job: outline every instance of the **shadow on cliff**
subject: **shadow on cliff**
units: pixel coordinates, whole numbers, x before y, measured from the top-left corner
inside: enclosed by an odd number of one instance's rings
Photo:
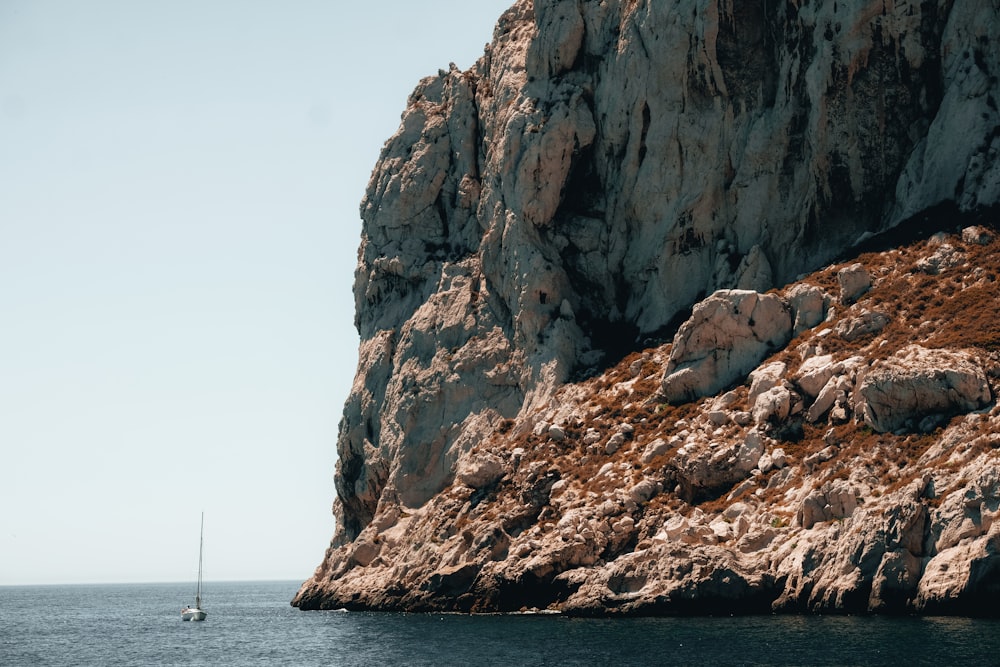
[[[909,218],[892,228],[868,238],[840,254],[835,261],[842,262],[864,253],[877,253],[925,240],[940,232],[959,233],[962,228],[977,225],[1000,231],[1000,205],[980,207],[971,211],[961,212],[955,202],[948,201],[923,211]]]
[[[583,319],[582,324],[585,331],[589,336],[594,350],[600,351],[602,355],[598,363],[587,365],[579,365],[572,373],[570,382],[578,382],[600,375],[619,364],[623,359],[633,353],[638,352],[670,342],[682,324],[691,316],[692,308],[688,307],[675,314],[666,325],[654,331],[643,333],[633,322],[621,321],[613,322],[605,318],[593,317]]]

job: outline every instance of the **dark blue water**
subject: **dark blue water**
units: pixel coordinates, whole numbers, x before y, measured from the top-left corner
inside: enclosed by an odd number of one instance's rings
[[[955,618],[773,617],[626,619],[610,620],[574,619],[551,616],[476,616],[301,612],[288,606],[298,582],[208,583],[204,603],[210,617],[203,623],[181,622],[179,612],[192,596],[189,584],[0,587],[0,665],[239,665],[448,666],[489,665],[501,666],[758,665],[1000,665],[1000,625],[998,621]]]

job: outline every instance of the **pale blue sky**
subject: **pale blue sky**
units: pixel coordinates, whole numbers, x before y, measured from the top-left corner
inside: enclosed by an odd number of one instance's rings
[[[367,3],[324,0],[0,0],[0,584],[186,581],[196,574],[198,513],[206,512],[206,579],[307,579],[331,538],[336,429],[357,361],[351,289],[360,229],[357,206],[383,142],[395,131],[407,97],[419,79],[453,63],[465,69],[479,57],[498,17],[513,0],[399,0]]]

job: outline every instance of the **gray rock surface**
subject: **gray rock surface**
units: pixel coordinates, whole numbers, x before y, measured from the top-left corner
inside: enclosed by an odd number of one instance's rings
[[[361,349],[357,384],[348,401],[338,448],[338,541],[352,539],[370,519],[383,493],[401,493],[405,503],[418,504],[443,488],[459,455],[495,423],[541,405],[575,368],[598,360],[612,339],[662,328],[702,293],[744,285],[760,290],[831,258],[864,232],[878,231],[938,201],[953,198],[965,207],[998,200],[1000,162],[987,159],[989,130],[998,119],[988,72],[998,69],[996,50],[981,48],[993,35],[995,13],[985,7],[887,8],[870,1],[839,13],[827,5],[798,9],[776,3],[763,12],[711,3],[704,11],[617,2],[582,3],[519,1],[501,18],[484,58],[467,73],[452,69],[424,79],[410,97],[398,131],[384,147],[361,207],[364,224],[355,289]],[[711,390],[712,384],[668,382],[677,400]],[[729,361],[735,382],[749,367]],[[894,124],[881,122],[891,107]]]
[[[792,449],[804,420],[848,427],[859,411],[881,430],[915,419],[931,399],[909,406],[896,390],[899,368],[885,376],[840,368],[800,372],[791,355],[767,360],[792,338],[836,319],[804,344],[836,365],[855,353],[871,363],[901,312],[830,312],[830,297],[807,285],[834,285],[832,273],[781,295],[767,292],[846,253],[857,240],[895,227],[944,203],[958,215],[1000,202],[998,85],[1000,25],[996,3],[924,2],[780,3],[518,0],[500,19],[484,55],[470,71],[442,70],[418,83],[373,172],[360,208],[363,226],[354,290],[360,344],[358,370],[341,421],[335,482],[337,531],[320,566],[295,599],[301,607],[491,610],[550,605],[574,613],[633,613],[732,605],[761,610],[946,609],[979,585],[995,586],[994,496],[977,486],[968,541],[926,546],[921,531],[950,535],[965,518],[928,512],[925,496],[931,486],[961,496],[963,472],[996,465],[984,436],[942,423],[955,451],[922,463],[942,467],[919,489],[853,472],[879,465],[884,456]],[[986,403],[979,374],[957,358],[947,381],[917,380],[958,397],[940,408],[950,413]],[[992,242],[980,233],[960,254],[940,255],[937,270],[989,295],[991,266],[974,275],[968,257]],[[760,363],[785,362],[790,374],[760,393],[788,391],[755,414],[742,383]],[[842,495],[813,497],[809,531],[793,522],[811,492],[845,475],[860,505],[847,514]],[[733,516],[691,505],[718,493],[750,508]],[[869,275],[863,307],[897,266],[887,262]],[[631,358],[621,380],[608,367],[646,341],[648,359]],[[734,400],[702,411],[699,399],[732,387]],[[841,288],[844,303],[859,298],[862,280]],[[569,379],[592,376],[603,385],[586,390]],[[671,346],[655,345],[685,319]],[[598,438],[581,445],[590,427]]]
[[[848,305],[854,303],[862,295],[870,289],[872,282],[871,276],[861,263],[856,263],[840,270],[837,275],[838,282],[840,286],[840,303]]]
[[[927,349],[917,345],[905,348],[890,358],[876,362],[865,376],[858,390],[858,409],[867,424],[877,431],[883,432],[906,428],[913,429],[920,420],[928,415],[951,415],[969,412],[989,405],[993,399],[984,371],[970,354],[956,351]]]
[[[669,361],[662,384],[662,393],[668,402],[683,402],[715,393],[746,376],[766,355],[787,343],[792,334],[792,320],[786,304],[776,295],[743,290],[722,290],[696,305],[691,316],[680,328],[674,339]]]
[[[799,282],[789,291],[787,296],[790,308],[794,314],[793,331],[796,335],[819,324],[826,317],[831,300],[830,296],[820,288]]]

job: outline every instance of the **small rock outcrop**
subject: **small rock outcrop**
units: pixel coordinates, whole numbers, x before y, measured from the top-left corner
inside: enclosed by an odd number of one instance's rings
[[[930,417],[946,418],[956,414],[962,414],[988,406],[992,401],[991,391],[983,370],[969,353],[946,350],[929,350],[916,344],[903,349],[890,358],[876,362],[866,374],[858,390],[858,408],[866,423],[877,431],[888,432],[903,428],[915,429],[920,422]]]
[[[838,272],[837,277],[840,288],[840,302],[843,304],[852,304],[862,295],[870,289],[872,280],[867,270],[860,263],[856,263],[842,269]]]
[[[831,300],[830,296],[820,288],[803,283],[798,283],[789,291],[787,296],[790,307],[795,316],[793,327],[793,334],[797,335],[808,329],[818,325],[827,315]]]

